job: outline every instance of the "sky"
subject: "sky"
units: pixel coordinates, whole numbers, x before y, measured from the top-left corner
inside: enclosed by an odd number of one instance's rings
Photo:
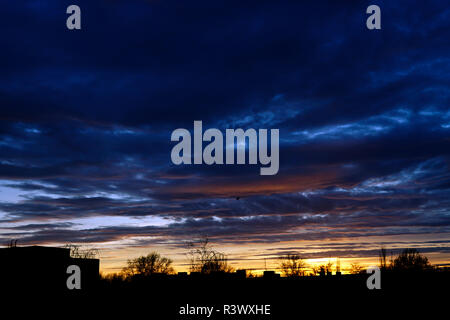
[[[60,1],[22,0],[1,3],[0,26],[2,45],[0,56],[0,244],[5,245],[12,239],[18,239],[18,245],[60,246],[71,242],[100,249],[102,272],[117,272],[129,259],[155,250],[172,258],[178,272],[187,269],[186,242],[207,236],[217,250],[227,253],[233,267],[253,269],[276,268],[278,256],[297,252],[311,264],[332,261],[339,257],[344,266],[355,261],[367,266],[376,263],[381,246],[396,254],[404,248],[416,248],[436,264],[450,264],[450,9],[447,1],[205,1],[138,0]],[[280,169],[275,176],[260,176],[259,165],[174,165],[169,157],[174,144],[170,139],[173,130],[184,127],[192,132],[194,119],[203,121],[203,128],[280,129]],[[66,8],[73,3],[81,6],[82,30],[66,29]],[[366,8],[373,3],[381,7],[381,30],[366,29]]]

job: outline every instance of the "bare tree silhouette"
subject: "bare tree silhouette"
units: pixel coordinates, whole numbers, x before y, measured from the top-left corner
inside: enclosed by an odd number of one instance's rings
[[[173,261],[169,258],[163,257],[157,252],[150,252],[147,256],[143,256],[133,259],[127,261],[127,266],[123,268],[122,272],[127,278],[132,277],[137,275],[142,276],[150,276],[154,274],[171,274],[175,272],[172,266],[171,266]]]
[[[360,274],[364,272],[364,268],[358,263],[352,263],[351,266],[350,273],[353,274]]]
[[[95,248],[84,248],[84,249],[79,245],[71,244],[67,244],[63,247],[69,249],[70,249],[70,256],[73,258],[91,259],[95,259],[98,258],[99,254],[99,250]]]
[[[380,250],[379,255],[380,269],[385,270],[389,267],[388,266],[386,260],[386,256],[387,252],[385,248],[383,246]]]
[[[405,249],[392,261],[391,266],[392,270],[399,271],[424,271],[431,270],[432,266],[428,260],[428,258],[422,255],[415,249]]]
[[[18,241],[17,239],[14,239],[10,240],[10,241],[7,246],[9,248],[13,248],[17,247],[17,243]]]
[[[322,276],[333,273],[332,272],[332,269],[333,263],[329,262],[329,263],[325,265],[321,265],[312,267],[312,271],[313,275],[318,275]]]
[[[227,258],[225,254],[213,249],[209,242],[209,239],[206,237],[196,242],[189,242],[187,246],[189,250],[187,254],[189,259],[190,267],[190,272],[198,272],[202,274],[209,274],[217,272],[221,272],[230,273],[235,270],[228,264]]]
[[[300,256],[301,255],[292,254],[288,254],[288,255],[280,257],[279,259],[281,260],[280,264],[280,268],[282,272],[285,277],[295,277],[304,276],[306,264]]]

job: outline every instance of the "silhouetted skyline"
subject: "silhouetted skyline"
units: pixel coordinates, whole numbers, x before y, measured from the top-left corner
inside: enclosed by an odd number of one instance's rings
[[[9,1],[2,4],[1,28],[4,41],[0,55],[0,241],[3,245],[16,238],[19,245],[61,246],[70,242],[100,249],[102,272],[118,272],[129,259],[155,251],[172,258],[177,271],[187,270],[184,242],[207,235],[218,250],[225,253],[231,266],[254,270],[274,269],[281,255],[300,254],[313,266],[340,259],[343,272],[356,262],[366,266],[377,264],[380,246],[398,252],[414,246],[434,264],[450,264],[450,187],[449,36],[448,1],[377,1],[383,12],[382,30],[366,30],[366,3],[353,1],[257,2],[228,1],[226,6],[210,1],[77,1],[83,12],[83,29],[68,31],[65,26],[67,1]],[[205,165],[175,166],[170,159],[172,130],[191,127],[194,120],[201,120],[205,128],[279,128],[280,137],[280,166],[276,176],[259,176],[260,165]]]

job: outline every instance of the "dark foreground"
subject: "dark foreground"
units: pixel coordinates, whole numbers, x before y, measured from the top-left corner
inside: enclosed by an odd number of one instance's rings
[[[181,320],[222,319],[238,320],[243,319],[271,320],[276,319],[302,319],[316,315],[321,317],[338,315],[355,317],[397,312],[411,315],[418,311],[447,307],[443,301],[448,300],[449,272],[381,274],[381,289],[368,290],[366,283],[369,274],[336,276],[268,279],[262,278],[238,279],[230,277],[155,277],[143,278],[132,281],[113,281],[99,280],[88,289],[58,291],[45,286],[45,283],[32,283],[32,287],[24,287],[24,283],[8,288],[2,287],[7,296],[14,292],[14,300],[40,302],[42,306],[51,306],[47,311],[54,309],[59,304],[55,302],[61,300],[64,306],[74,306],[73,312],[87,309],[92,316],[115,316],[125,314],[129,317],[137,317],[145,319],[177,319]]]

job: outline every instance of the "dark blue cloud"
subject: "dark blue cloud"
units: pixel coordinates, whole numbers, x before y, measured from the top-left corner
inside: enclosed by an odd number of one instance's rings
[[[17,190],[24,195],[19,202],[1,198],[0,208],[4,239],[19,235],[31,243],[78,241],[102,242],[137,236],[151,236],[182,241],[190,235],[208,233],[218,241],[259,242],[332,239],[380,235],[448,233],[450,136],[450,48],[448,43],[450,14],[446,1],[378,1],[382,11],[382,31],[368,31],[365,27],[367,1],[318,2],[276,1],[77,1],[82,9],[82,31],[68,31],[65,27],[67,1],[30,1],[3,3],[0,18],[3,42],[0,60],[0,190]],[[175,166],[170,163],[170,132],[179,127],[192,128],[193,120],[204,120],[204,127],[280,128],[280,172],[275,177],[260,177],[256,166]],[[76,229],[72,220],[91,217],[166,218],[169,225],[136,227],[111,226]],[[294,233],[299,228],[305,228],[303,234]]]

